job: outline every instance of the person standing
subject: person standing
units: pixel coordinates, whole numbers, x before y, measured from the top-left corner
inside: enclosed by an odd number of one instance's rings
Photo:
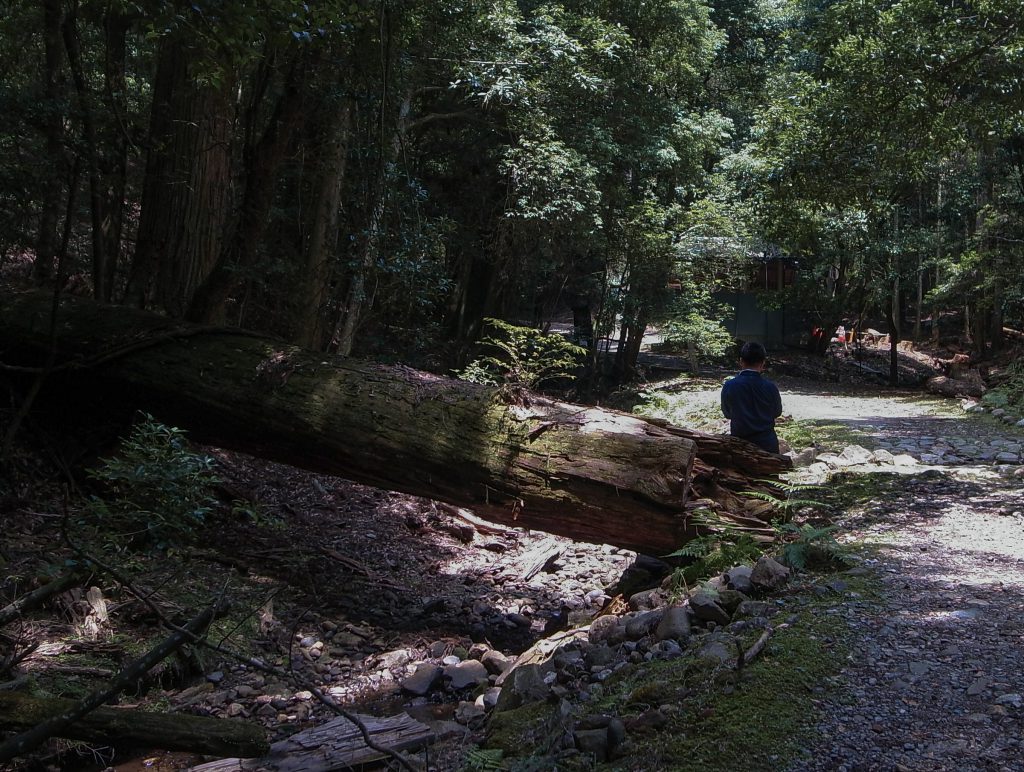
[[[750,441],[770,453],[779,454],[779,441],[775,431],[775,419],[782,415],[781,395],[776,385],[761,374],[765,368],[767,355],[763,345],[756,342],[746,342],[740,352],[741,371],[723,385],[721,393],[721,407],[724,417],[731,419],[730,435]]]

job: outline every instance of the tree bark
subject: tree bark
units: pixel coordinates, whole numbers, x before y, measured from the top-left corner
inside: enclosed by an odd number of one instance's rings
[[[58,220],[63,197],[62,182],[62,168],[64,127],[64,117],[61,104],[62,88],[60,80],[62,59],[61,30],[63,13],[61,0],[47,0],[43,3],[44,79],[44,93],[46,102],[42,128],[44,133],[46,150],[51,168],[47,178],[36,243],[36,254],[33,266],[34,277],[39,284],[51,279],[54,273],[58,247]]]
[[[686,512],[692,466],[698,443],[708,442],[721,459],[735,459],[733,481],[746,479],[745,469],[782,471],[789,459],[768,454],[741,440],[703,435],[625,414],[557,402],[530,394],[510,404],[505,391],[395,366],[391,367],[308,352],[259,336],[186,325],[168,325],[167,319],[131,309],[103,307],[66,297],[58,316],[60,357],[76,366],[59,369],[49,385],[61,393],[54,406],[65,405],[69,394],[78,394],[90,410],[113,411],[129,406],[146,409],[164,421],[189,429],[198,440],[381,487],[465,506],[493,521],[656,554],[668,553],[698,533]],[[46,352],[46,300],[35,294],[18,296],[0,312],[0,346],[26,363]]]
[[[215,83],[201,84],[197,72],[203,56],[179,35],[161,42],[153,91],[153,103],[136,254],[126,292],[127,300],[141,307],[153,300],[171,316],[183,317],[195,293],[214,268],[222,246],[227,220],[230,184],[232,124],[231,85],[226,75]]]
[[[107,209],[102,188],[99,157],[100,152],[97,137],[96,116],[91,92],[82,60],[81,45],[77,22],[77,3],[62,24],[63,40],[78,99],[85,159],[88,176],[91,223],[92,269],[93,292],[96,299],[105,302],[110,302],[112,289],[107,282],[113,274],[109,262],[112,258],[107,252],[107,241],[104,234],[104,223]]]
[[[297,345],[314,350],[321,350],[324,344],[323,314],[328,297],[331,263],[337,243],[337,228],[342,186],[345,178],[348,145],[352,119],[352,100],[346,96],[335,96],[337,106],[322,129],[325,139],[311,233],[306,249],[304,269],[296,296],[297,319],[294,340]]]
[[[256,261],[260,244],[268,223],[278,171],[283,161],[294,129],[304,120],[302,78],[305,69],[297,60],[292,65],[270,118],[258,141],[247,143],[244,150],[245,190],[234,227],[210,272],[197,287],[188,307],[187,319],[202,323],[224,323],[227,302],[236,286],[240,269],[250,268]],[[254,122],[258,110],[253,108],[248,117],[250,123]]]

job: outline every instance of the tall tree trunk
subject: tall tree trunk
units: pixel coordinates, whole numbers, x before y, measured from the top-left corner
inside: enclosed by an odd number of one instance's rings
[[[306,251],[304,268],[295,302],[297,310],[295,344],[319,351],[324,345],[323,318],[328,295],[332,259],[337,243],[337,232],[341,193],[345,177],[353,109],[351,100],[346,96],[338,96],[336,106],[323,127],[325,138],[313,223]]]
[[[126,72],[127,46],[126,37],[130,22],[126,16],[109,11],[104,18],[105,45],[104,78],[105,89],[103,107],[106,117],[100,131],[100,168],[105,206],[102,228],[107,272],[103,282],[109,294],[114,288],[117,269],[122,253],[128,168],[129,130],[125,122],[128,111]]]
[[[104,233],[105,209],[100,172],[99,153],[96,125],[96,119],[91,90],[87,83],[85,69],[82,61],[81,46],[77,24],[77,1],[66,17],[62,26],[63,39],[78,98],[80,119],[82,123],[84,154],[88,179],[91,222],[92,266],[93,293],[96,298],[105,302],[110,300],[112,288],[107,282],[112,274],[108,262],[110,258],[106,251],[107,244]]]
[[[188,308],[187,318],[192,321],[208,323],[223,323],[228,301],[237,284],[239,271],[253,265],[266,229],[273,200],[274,184],[294,131],[304,117],[302,106],[304,92],[301,86],[303,67],[296,61],[292,66],[268,124],[257,142],[247,143],[244,151],[245,191],[231,236],[224,244],[213,269],[197,289]],[[258,111],[253,108],[247,118],[252,123]]]
[[[136,254],[126,294],[129,301],[141,306],[152,300],[174,317],[184,316],[196,291],[213,270],[222,247],[230,194],[232,121],[231,84],[226,73],[215,83],[197,78],[197,61],[204,58],[182,38],[174,37],[163,41],[158,52],[146,170]]]
[[[64,117],[59,105],[62,97],[61,76],[62,49],[61,30],[63,13],[61,0],[43,0],[44,81],[44,94],[46,102],[43,114],[43,127],[47,157],[51,166],[46,183],[35,248],[36,254],[33,266],[34,279],[40,284],[52,278],[58,249],[58,224],[63,196],[63,136]]]
[[[942,224],[943,191],[943,183],[941,176],[937,183],[936,204],[936,254],[935,259],[934,282],[933,286],[937,288],[940,282],[940,276],[941,264],[944,257],[944,236]],[[932,308],[932,342],[937,345],[941,336],[940,323],[941,310],[938,301],[934,301]]]
[[[408,92],[402,99],[390,146],[386,151],[382,148],[383,155],[381,159],[374,191],[374,199],[361,256],[350,281],[344,314],[340,321],[336,337],[336,352],[343,356],[349,356],[354,346],[356,330],[363,314],[367,298],[367,281],[380,253],[380,242],[387,202],[387,173],[397,160],[401,149],[411,108],[412,93]]]

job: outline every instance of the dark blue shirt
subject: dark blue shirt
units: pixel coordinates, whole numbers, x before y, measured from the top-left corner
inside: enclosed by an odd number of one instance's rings
[[[754,370],[745,369],[724,384],[721,393],[721,406],[724,417],[731,419],[731,434],[754,443],[772,453],[779,453],[779,443],[774,428],[774,419],[782,414],[781,396],[776,385]]]

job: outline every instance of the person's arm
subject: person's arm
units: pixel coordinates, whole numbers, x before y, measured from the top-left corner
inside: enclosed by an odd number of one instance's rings
[[[722,387],[721,396],[721,410],[725,418],[731,419],[732,417],[730,405],[730,401],[728,397],[728,384]]]
[[[783,411],[782,404],[781,395],[779,389],[773,385],[774,393],[774,417],[777,418],[781,416]]]

